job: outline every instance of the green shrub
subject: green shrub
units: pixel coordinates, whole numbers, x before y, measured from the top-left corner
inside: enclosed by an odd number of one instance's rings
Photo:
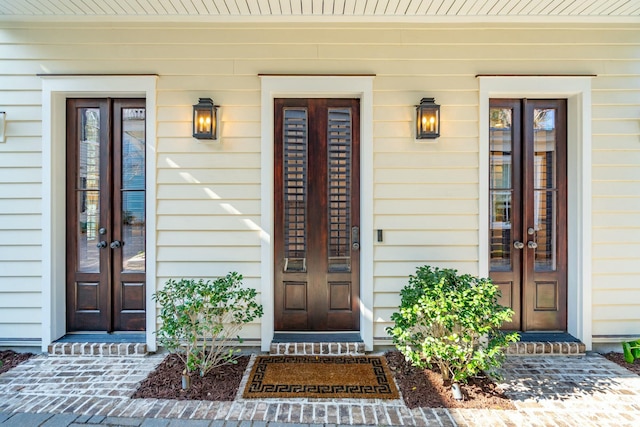
[[[462,382],[481,371],[500,366],[503,356],[503,351],[509,343],[517,341],[518,337],[517,333],[505,334],[498,330],[503,322],[511,320],[514,311],[498,304],[499,289],[487,279],[482,279],[469,275],[458,275],[456,270],[433,268],[429,266],[418,267],[415,275],[409,277],[409,283],[401,292],[401,305],[398,311],[391,316],[391,320],[395,322],[395,326],[386,328],[395,345],[414,366],[421,368],[437,366],[446,381]]]
[[[263,312],[262,306],[255,302],[256,290],[242,287],[242,276],[235,272],[224,277],[218,278],[213,281],[186,279],[167,281],[163,289],[153,296],[160,306],[159,317],[162,323],[157,332],[158,342],[169,351],[178,354],[185,365],[185,373],[197,371],[203,376],[212,369],[226,363],[235,363],[239,349],[232,348],[232,339],[240,339],[237,334],[244,324],[262,316]]]

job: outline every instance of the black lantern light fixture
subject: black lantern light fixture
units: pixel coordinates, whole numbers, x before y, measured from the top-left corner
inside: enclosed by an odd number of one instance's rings
[[[416,118],[416,139],[434,139],[440,137],[440,105],[436,104],[434,98],[422,98],[419,105],[416,106],[417,115]]]
[[[212,98],[199,98],[198,104],[193,105],[193,137],[199,139],[217,139],[218,127],[218,110],[219,106],[214,105]]]

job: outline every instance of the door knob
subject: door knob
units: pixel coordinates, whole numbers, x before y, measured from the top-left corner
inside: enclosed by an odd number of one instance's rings
[[[117,240],[114,240],[110,245],[111,248],[113,249],[121,247],[124,243]]]
[[[103,240],[104,241],[100,241],[96,246],[99,248],[106,248],[107,246],[107,242]]]
[[[537,243],[533,241],[529,241],[527,244],[528,248],[532,249],[536,249],[538,247]]]
[[[519,241],[515,241],[514,244],[513,243],[515,249],[523,249],[524,247],[525,246],[523,242]]]

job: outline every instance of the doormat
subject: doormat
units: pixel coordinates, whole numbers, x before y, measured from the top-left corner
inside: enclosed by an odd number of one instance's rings
[[[243,398],[351,398],[374,399],[399,399],[399,394],[384,357],[362,356],[275,356],[257,356],[243,394]]]

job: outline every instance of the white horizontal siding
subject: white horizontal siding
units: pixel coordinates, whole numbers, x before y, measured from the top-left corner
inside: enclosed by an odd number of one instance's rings
[[[158,23],[27,24],[0,22],[0,109],[7,111],[7,144],[0,144],[0,299],[13,306],[0,309],[0,337],[38,337],[39,295],[42,195],[40,73],[87,74],[157,74],[157,172],[157,231],[157,271],[156,286],[161,287],[168,278],[220,276],[234,269],[245,275],[245,285],[260,289],[260,161],[260,73],[375,74],[373,139],[374,229],[383,229],[383,242],[374,242],[374,336],[381,337],[398,302],[398,292],[418,266],[428,263],[476,274],[478,265],[478,227],[479,124],[477,74],[598,74],[593,81],[593,232],[594,334],[640,333],[638,293],[640,278],[640,157],[638,113],[640,109],[640,26],[629,24],[608,25],[358,24],[176,24]],[[191,138],[191,106],[200,97],[210,97],[221,106],[221,141],[200,143]],[[414,107],[423,96],[433,96],[442,107],[442,136],[436,141],[418,144],[414,139]],[[260,337],[259,324],[252,324],[243,334],[247,337]]]

